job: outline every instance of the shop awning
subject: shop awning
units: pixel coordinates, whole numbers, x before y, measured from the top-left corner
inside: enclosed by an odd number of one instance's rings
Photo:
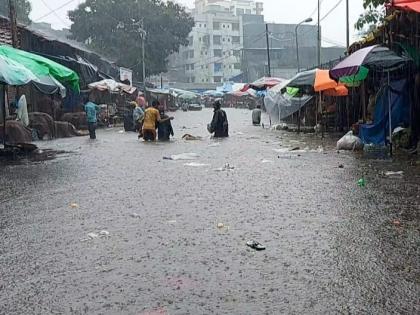
[[[419,12],[420,12],[420,1],[418,0],[393,0],[391,3],[392,6],[395,7],[403,9],[408,10]]]

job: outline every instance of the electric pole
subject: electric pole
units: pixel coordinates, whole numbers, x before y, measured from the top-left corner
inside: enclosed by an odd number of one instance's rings
[[[317,52],[317,57],[318,67],[320,67],[321,63],[321,34],[320,17],[320,13],[321,5],[320,1],[322,0],[318,0],[318,28],[317,30],[318,34]]]
[[[269,35],[268,24],[266,24],[266,42],[267,52],[268,68],[268,77],[271,77],[271,67],[270,52],[269,39]]]
[[[346,0],[346,44],[347,52],[348,52],[350,45],[350,37],[349,20],[349,0]]]
[[[16,13],[15,6],[13,0],[9,0],[9,16],[11,28],[12,44],[13,47],[16,48],[18,47],[17,25],[16,18]]]

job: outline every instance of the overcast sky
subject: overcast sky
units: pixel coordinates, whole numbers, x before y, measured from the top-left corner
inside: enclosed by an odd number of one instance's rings
[[[317,16],[316,9],[318,0],[258,0],[264,3],[264,14],[267,22],[290,23],[297,23],[305,19],[312,14],[315,21]],[[345,0],[321,0],[321,16],[325,15],[339,2],[339,6],[321,22],[323,37],[323,45],[328,46],[335,44],[340,44],[344,46],[346,41],[345,10]],[[67,17],[67,11],[75,8],[78,4],[83,2],[83,0],[29,0],[32,4],[32,9],[31,18],[35,21],[44,21],[52,24],[54,28],[70,27],[70,22]],[[350,14],[351,40],[357,38],[354,25],[358,17],[363,11],[362,4],[364,0],[349,0],[350,4]],[[194,0],[179,0],[177,1],[187,6],[192,7]]]

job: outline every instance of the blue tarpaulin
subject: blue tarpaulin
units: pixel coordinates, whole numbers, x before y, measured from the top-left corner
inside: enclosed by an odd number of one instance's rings
[[[407,84],[407,80],[399,80],[397,81],[391,81],[390,86],[385,86],[381,91],[377,98],[375,107],[374,118],[374,124],[365,125],[361,125],[360,132],[360,137],[365,144],[385,145],[387,137],[389,134],[389,115],[388,117],[389,107],[388,92],[390,89],[391,97],[391,106],[392,130],[399,126],[408,126],[410,121],[410,101]]]

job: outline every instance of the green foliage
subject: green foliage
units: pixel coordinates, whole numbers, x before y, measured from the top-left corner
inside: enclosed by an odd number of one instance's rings
[[[384,5],[390,1],[386,0],[364,0],[363,4],[365,11],[364,13],[360,15],[358,20],[355,25],[356,29],[361,30],[367,25],[369,29],[376,25],[383,20],[385,14]]]
[[[31,23],[30,22],[29,15],[31,11],[31,5],[29,1],[27,0],[13,0],[14,2],[18,21],[27,24]],[[4,16],[9,17],[9,1],[7,0],[1,0],[0,3],[0,15]]]
[[[79,5],[77,9],[69,12],[69,18],[73,23],[71,28],[72,38],[86,42],[95,50],[113,58],[121,65],[133,69],[136,75],[141,76],[142,72],[141,54],[142,42],[142,25],[147,34],[145,47],[146,61],[146,74],[151,75],[166,71],[167,57],[171,54],[178,51],[180,46],[189,44],[187,38],[194,24],[192,17],[181,6],[170,1],[154,0],[89,0]]]

